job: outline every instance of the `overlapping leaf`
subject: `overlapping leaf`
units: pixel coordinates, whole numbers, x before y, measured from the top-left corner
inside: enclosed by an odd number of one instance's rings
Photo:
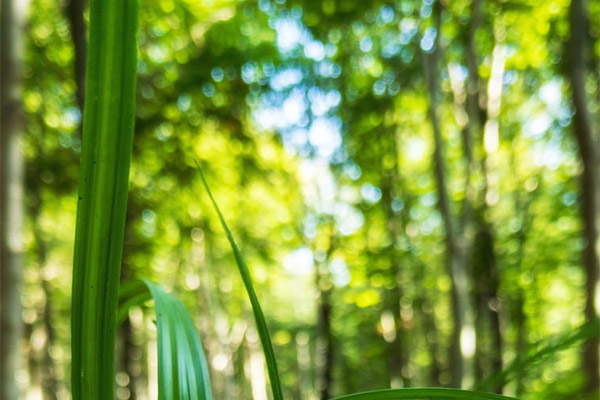
[[[119,321],[123,320],[131,306],[139,305],[151,297],[154,301],[156,315],[158,342],[158,378],[159,400],[212,400],[212,394],[210,384],[209,369],[197,331],[183,304],[173,296],[167,293],[155,284],[147,280],[136,280],[125,284],[120,296]]]

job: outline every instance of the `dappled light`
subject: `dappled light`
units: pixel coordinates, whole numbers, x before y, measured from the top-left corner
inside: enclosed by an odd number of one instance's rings
[[[600,237],[600,3],[587,0],[371,0],[1,0],[1,135],[0,396],[1,400],[221,399],[288,400],[453,399],[593,400],[600,394]]]

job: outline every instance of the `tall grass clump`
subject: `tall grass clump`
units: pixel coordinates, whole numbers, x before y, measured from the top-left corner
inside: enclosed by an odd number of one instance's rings
[[[157,314],[159,395],[160,400],[192,399],[212,400],[208,367],[196,329],[183,304],[147,279],[127,282],[120,287],[121,267],[128,187],[128,179],[134,128],[137,51],[136,37],[138,8],[138,0],[90,0],[90,22],[80,180],[77,215],[73,272],[72,307],[72,391],[74,400],[109,400],[113,398],[115,333],[118,324],[124,320],[130,307],[152,300]],[[273,399],[282,400],[283,396],[274,352],[266,322],[249,271],[203,174],[198,165],[199,175],[226,234],[252,307],[267,365]],[[341,396],[337,400],[417,399],[452,399],[497,400],[510,398],[489,393],[440,388],[412,388],[408,389],[389,389]]]

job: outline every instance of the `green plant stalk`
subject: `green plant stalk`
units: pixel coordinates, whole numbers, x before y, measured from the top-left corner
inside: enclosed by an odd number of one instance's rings
[[[129,170],[133,137],[135,102],[137,47],[136,37],[138,12],[138,0],[90,0],[89,45],[87,55],[85,109],[83,124],[82,150],[74,254],[72,300],[72,394],[74,400],[109,400],[113,398],[114,384],[114,353],[117,307],[124,232]]]

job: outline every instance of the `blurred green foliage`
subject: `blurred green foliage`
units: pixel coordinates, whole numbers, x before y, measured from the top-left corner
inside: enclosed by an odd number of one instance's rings
[[[439,64],[439,107],[452,212],[463,213],[466,175],[462,133],[465,127],[464,89],[467,79],[468,34],[472,20],[470,0],[445,1],[440,32],[434,30],[432,1],[186,0],[141,0],[136,124],[123,264],[123,278],[145,277],[178,294],[196,321],[209,360],[215,398],[267,399],[266,372],[251,311],[227,243],[205,195],[193,160],[198,159],[249,265],[273,339],[286,399],[317,399],[323,384],[323,327],[318,317],[324,303],[330,308],[328,342],[332,354],[330,396],[393,386],[448,386],[452,372],[447,350],[452,336],[451,282],[445,265],[444,224],[437,207],[438,198],[431,155],[433,147],[423,62],[437,34],[444,54]],[[476,144],[475,157],[487,154],[493,179],[476,170],[470,180],[479,193],[486,186],[487,194],[473,202],[491,228],[498,273],[497,295],[488,304],[499,310],[505,366],[550,336],[571,331],[584,323],[584,276],[581,264],[582,242],[577,180],[581,169],[571,128],[572,110],[563,50],[569,36],[568,1],[507,0],[482,3],[482,22],[475,36],[478,72],[485,102],[497,47],[502,46],[501,104],[498,112],[499,139],[493,153]],[[25,144],[27,209],[24,308],[26,362],[22,382],[31,398],[68,398],[70,281],[78,171],[81,144],[73,67],[74,51],[62,0],[31,0],[24,65]],[[150,316],[133,309],[118,338],[117,399],[155,397],[155,329]],[[583,390],[579,341],[524,369],[503,390],[526,399],[573,398]],[[590,113],[599,116],[600,4],[590,1],[587,90]],[[494,351],[487,325],[477,325],[479,371],[469,372],[467,384],[482,382],[494,372],[487,358]],[[391,356],[395,343],[401,343],[402,366],[397,373]],[[474,300],[485,282],[476,279],[469,295]],[[483,106],[483,118],[489,121],[489,107]]]

